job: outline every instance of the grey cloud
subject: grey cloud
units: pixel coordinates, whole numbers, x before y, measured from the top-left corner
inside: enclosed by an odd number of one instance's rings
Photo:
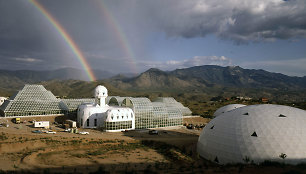
[[[35,8],[35,6],[28,1],[18,0],[0,0],[0,57],[1,59],[0,68],[7,69],[55,69],[63,66],[81,68],[80,64],[68,45],[44,15]],[[108,32],[104,30],[103,20],[97,9],[91,9],[96,4],[83,1],[59,1],[48,0],[44,1],[39,1],[66,30],[78,45],[82,51],[107,50],[109,54],[115,53],[109,48],[115,48],[112,38],[108,36]],[[35,58],[36,61],[31,62],[31,58]]]
[[[288,75],[295,76],[304,76],[306,75],[306,71],[305,67],[306,63],[306,58],[302,58],[302,59],[281,60],[272,60],[260,61],[248,62],[244,62],[240,63],[240,65],[246,68],[250,68],[263,69],[274,72],[280,72]]]
[[[225,1],[221,0],[206,0],[184,1],[186,0],[170,1],[155,1],[150,11],[150,15],[157,19],[156,21],[158,26],[170,36],[179,37],[203,37],[209,34],[215,34],[221,38],[234,40],[239,42],[258,41],[270,41],[276,39],[286,39],[300,37],[306,37],[306,1],[302,0],[282,1],[284,0],[246,0],[229,0]]]
[[[99,0],[90,1],[76,0],[55,1],[51,0],[38,1],[52,14],[71,36],[78,45],[94,69],[114,70],[118,72],[131,71],[126,65],[130,63],[128,58],[133,59],[138,62],[138,67],[157,67],[163,69],[173,69],[181,67],[186,67],[204,64],[211,64],[228,65],[231,61],[212,60],[208,57],[196,57],[180,61],[157,62],[148,60],[153,56],[147,43],[154,33],[164,32],[170,37],[204,37],[212,33],[223,39],[234,40],[238,42],[259,41],[268,41],[276,39],[296,39],[306,36],[306,1],[302,0],[283,1],[279,0],[226,0],[191,0],[131,0],[123,1],[115,0],[103,1],[112,16],[118,24],[121,31],[116,31],[102,10],[97,4]],[[29,1],[17,0],[0,0],[0,68],[27,69],[52,69],[64,66],[80,68],[80,64],[73,53],[54,28],[46,19]],[[131,58],[125,49],[120,32],[124,34],[131,49],[135,56]],[[31,58],[40,60],[31,62]]]
[[[42,60],[34,58],[27,57],[23,58],[18,57],[14,58],[13,59],[17,61],[27,62],[31,63],[29,62],[41,62]]]

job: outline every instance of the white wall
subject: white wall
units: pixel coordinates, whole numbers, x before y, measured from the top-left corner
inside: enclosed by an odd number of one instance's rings
[[[7,98],[5,97],[0,97],[0,107],[2,105]]]
[[[49,121],[38,121],[34,122],[34,127],[37,128],[49,128]]]
[[[97,106],[80,105],[77,112],[77,121],[80,127],[85,128],[98,128],[104,126],[104,121],[106,118],[105,113],[109,108],[109,106],[101,107],[97,105]],[[97,121],[97,125],[95,125],[95,118]],[[87,120],[89,120],[89,125],[87,124]]]

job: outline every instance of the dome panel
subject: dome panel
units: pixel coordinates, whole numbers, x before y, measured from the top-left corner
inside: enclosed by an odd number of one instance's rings
[[[242,107],[246,106],[247,105],[239,104],[231,104],[224,106],[216,110],[214,114],[212,115],[216,117],[219,116],[219,115],[232,110]],[[249,115],[247,114],[243,113],[246,115]]]

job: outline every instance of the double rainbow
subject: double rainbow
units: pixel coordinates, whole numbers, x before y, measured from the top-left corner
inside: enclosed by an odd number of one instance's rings
[[[116,19],[108,9],[106,3],[105,4],[103,0],[97,0],[93,2],[96,2],[97,6],[102,14],[102,15],[106,20],[108,24],[112,29],[114,33],[115,36],[119,42],[121,48],[125,53],[127,57],[126,58],[131,70],[136,74],[138,73],[138,69],[136,65],[135,55],[134,54],[126,36]]]
[[[72,51],[77,58],[80,63],[82,67],[86,73],[90,81],[95,81],[96,79],[96,78],[85,57],[77,45],[71,37],[66,31],[54,17],[39,3],[35,0],[29,0],[46,18],[53,26],[56,30],[61,36],[65,41]]]

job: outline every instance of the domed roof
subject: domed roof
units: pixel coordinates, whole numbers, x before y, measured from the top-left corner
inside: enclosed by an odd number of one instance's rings
[[[102,97],[107,97],[108,96],[108,92],[107,88],[101,85],[98,85],[95,89],[94,93],[95,97],[99,97],[97,98]]]
[[[133,118],[133,110],[131,108],[113,107],[109,109],[106,112],[106,114],[107,116],[105,121],[109,122],[114,121],[123,121],[132,120]]]
[[[247,105],[239,104],[231,104],[224,106],[216,110],[214,114],[212,115],[216,117],[221,114],[232,110],[235,109],[246,106]]]
[[[226,112],[215,118],[206,125],[199,138],[197,148],[199,154],[204,158],[221,164],[232,163],[239,163],[252,162],[259,163],[267,160],[276,161],[294,164],[306,162],[306,111],[299,109],[287,106],[264,104],[266,105],[255,105],[247,106],[235,109],[230,112]]]

